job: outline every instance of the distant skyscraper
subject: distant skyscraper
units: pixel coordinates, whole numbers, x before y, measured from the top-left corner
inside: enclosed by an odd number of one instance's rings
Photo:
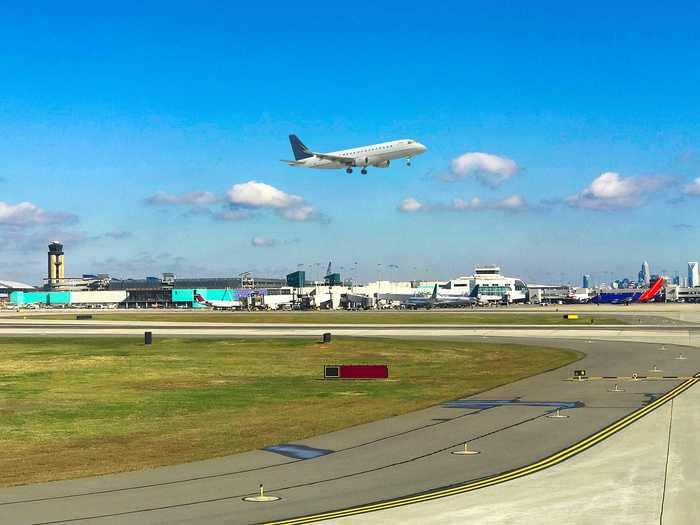
[[[588,274],[584,274],[582,280],[582,287],[585,288],[591,288],[591,276]]]
[[[700,287],[700,263],[696,262],[688,262],[688,287]]]
[[[647,261],[644,261],[641,267],[641,269],[638,275],[639,277],[639,282],[647,286],[650,284],[651,277],[649,265]]]

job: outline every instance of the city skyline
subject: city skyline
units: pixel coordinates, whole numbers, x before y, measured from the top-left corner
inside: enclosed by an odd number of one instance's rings
[[[44,252],[50,239],[62,240],[66,248],[66,274],[107,273],[122,277],[140,277],[172,271],[180,275],[235,275],[246,270],[271,277],[306,268],[322,273],[328,261],[356,280],[431,278],[445,279],[471,273],[477,264],[499,264],[504,272],[534,282],[580,282],[584,272],[600,283],[603,276],[633,276],[641,260],[670,275],[685,274],[686,263],[700,258],[697,208],[700,201],[700,103],[695,92],[700,72],[687,66],[700,58],[693,20],[699,6],[689,4],[661,9],[633,4],[587,4],[585,9],[548,3],[532,8],[483,4],[439,6],[427,13],[407,7],[399,21],[389,7],[373,6],[377,30],[350,31],[330,22],[341,14],[360,24],[360,16],[326,4],[316,26],[303,33],[290,31],[300,15],[288,6],[273,13],[253,7],[191,8],[185,3],[126,6],[118,14],[96,5],[79,3],[69,7],[4,5],[0,10],[8,28],[0,38],[5,54],[0,126],[0,277],[37,283],[46,275]],[[296,170],[278,162],[290,156],[287,134],[296,133],[309,146],[322,152],[410,136],[429,147],[409,169],[398,161],[386,169],[370,169],[368,175]]]

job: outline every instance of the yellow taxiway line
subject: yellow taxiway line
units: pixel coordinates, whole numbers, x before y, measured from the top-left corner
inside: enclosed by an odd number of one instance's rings
[[[454,486],[432,490],[417,495],[392,499],[377,503],[360,506],[329,512],[270,522],[266,525],[297,525],[350,516],[376,511],[383,510],[460,494],[495,485],[541,471],[558,464],[590,448],[615,434],[669,401],[700,381],[700,373],[698,373],[654,401],[582,440],[561,451],[529,465],[515,469],[510,471]]]

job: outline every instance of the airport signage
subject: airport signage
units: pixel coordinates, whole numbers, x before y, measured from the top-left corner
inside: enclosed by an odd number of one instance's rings
[[[324,365],[324,379],[387,379],[389,375],[388,365],[383,364],[379,365]]]
[[[582,378],[587,376],[586,370],[575,370],[574,373],[574,377],[581,378]]]

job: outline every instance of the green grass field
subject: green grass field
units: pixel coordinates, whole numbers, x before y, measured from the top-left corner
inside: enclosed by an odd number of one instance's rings
[[[151,348],[129,338],[0,338],[0,485],[8,485],[131,470],[202,459],[288,442],[429,406],[565,365],[581,357],[578,353],[567,350],[490,343],[337,338],[330,346],[303,339],[157,339]],[[322,381],[322,364],[344,363],[390,363],[390,381]]]
[[[230,323],[252,323],[261,324],[273,323],[354,324],[531,324],[554,325],[591,324],[610,324],[614,325],[627,324],[624,320],[611,316],[580,315],[580,319],[568,320],[563,318],[563,313],[529,313],[500,311],[492,313],[468,310],[463,312],[455,311],[446,312],[432,311],[422,311],[417,312],[403,311],[353,312],[336,311],[324,312],[215,312],[211,311],[191,312],[117,312],[92,314],[95,321],[185,322]],[[30,315],[30,319],[49,319],[76,320],[76,314],[45,314]]]

